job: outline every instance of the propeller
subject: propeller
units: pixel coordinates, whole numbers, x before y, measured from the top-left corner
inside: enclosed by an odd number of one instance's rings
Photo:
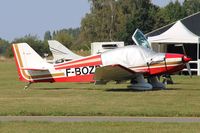
[[[190,65],[189,63],[186,63],[186,66],[188,70],[188,72],[191,78],[192,78],[192,74],[191,70]]]
[[[192,75],[191,68],[189,62],[190,61],[193,59],[187,57],[186,51],[184,45],[182,43],[183,52],[185,56],[184,55],[183,59],[186,63],[187,61],[186,66],[186,67],[188,71],[188,73],[192,79]]]

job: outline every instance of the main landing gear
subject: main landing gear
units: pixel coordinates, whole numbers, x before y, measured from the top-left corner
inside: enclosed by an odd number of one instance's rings
[[[152,90],[153,86],[145,81],[144,76],[140,74],[141,75],[136,76],[135,78],[131,80],[131,85],[128,86],[128,88],[135,90],[143,91],[148,90]]]
[[[148,82],[146,82],[143,75],[139,75],[137,76],[133,79],[131,81],[131,85],[128,86],[128,88],[136,90],[141,90],[145,91],[145,90],[160,89],[165,89],[165,85],[163,83],[159,82],[159,81],[156,76],[152,77],[150,77],[148,78]]]

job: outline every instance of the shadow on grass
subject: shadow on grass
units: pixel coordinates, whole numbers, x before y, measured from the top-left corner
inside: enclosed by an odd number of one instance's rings
[[[51,87],[47,88],[46,86],[46,88],[38,87],[33,87],[35,88],[31,88],[29,89],[36,90],[90,90],[88,91],[96,90],[100,90],[108,92],[146,92],[147,90],[141,91],[143,90],[136,90],[128,88],[110,88],[112,89],[108,88],[110,89],[102,88],[92,88],[84,87],[86,88],[82,87],[78,88],[73,87],[73,88],[62,87],[58,87],[52,88],[54,87],[49,88]],[[178,88],[174,88],[158,89],[156,88],[152,90],[148,90],[148,91],[159,91],[164,90],[168,91],[173,90],[187,90],[185,89]],[[198,89],[199,90],[200,92],[200,89]]]
[[[104,91],[111,92],[142,92],[144,91],[140,91],[127,88],[122,88],[118,89],[117,88],[113,89],[108,89]]]
[[[190,91],[200,91],[200,89],[196,88],[167,88],[164,90],[172,90],[185,91],[185,90]]]
[[[35,90],[65,90],[72,89],[74,88],[70,88],[62,87],[64,88],[59,87],[58,89],[58,87],[52,88],[43,88],[35,87],[30,89]]]
[[[165,90],[163,91],[177,90],[181,90],[181,88],[171,88],[161,89],[155,88],[152,90],[142,90],[144,91],[140,90],[136,90],[127,88],[123,88],[117,89],[119,88],[115,88],[111,89],[108,89],[104,91],[113,92],[142,92],[155,91],[161,91]]]
[[[84,87],[86,88],[82,87],[79,88],[75,87],[70,87],[72,88],[66,87],[56,87],[52,88],[54,87],[49,88],[45,87],[47,88],[38,87],[34,87],[36,88],[30,88],[33,90],[92,90],[90,91],[95,90],[102,90],[104,89],[94,88]]]
[[[167,88],[163,90],[169,90],[167,91],[174,90],[181,90],[181,88]]]

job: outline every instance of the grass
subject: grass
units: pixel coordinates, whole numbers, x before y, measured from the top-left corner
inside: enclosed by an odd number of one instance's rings
[[[200,77],[194,76],[192,79],[188,77],[184,76],[174,76],[173,79],[176,84],[167,86],[167,90],[150,91],[140,92],[133,91],[126,89],[127,83],[118,85],[111,83],[107,85],[101,86],[94,86],[93,84],[69,83],[44,83],[34,84],[27,90],[23,90],[25,83],[19,81],[17,75],[16,68],[13,60],[9,61],[0,61],[0,115],[41,115],[70,116],[114,116],[177,116],[200,117]]]
[[[152,133],[169,133],[173,132],[174,133],[178,133],[199,132],[200,128],[200,123],[144,123],[124,122],[91,122],[93,123],[85,122],[81,122],[75,123],[77,122],[69,123],[59,123],[39,122],[3,122],[5,123],[0,123],[0,132],[3,133],[28,133],[26,132],[32,133],[36,133],[34,132],[41,133],[70,133],[105,133],[103,132],[110,133],[147,133],[145,132]]]

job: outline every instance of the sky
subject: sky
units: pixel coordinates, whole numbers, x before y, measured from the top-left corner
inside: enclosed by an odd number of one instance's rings
[[[169,3],[171,1],[175,2],[176,0],[152,0],[153,3],[159,6],[163,7]],[[184,0],[178,0],[179,2],[183,3]]]
[[[36,35],[41,39],[43,39],[43,36],[45,32],[49,30],[52,32],[55,30],[59,30],[65,28],[75,28],[80,27],[81,20],[85,15],[87,13],[90,11],[90,6],[88,2],[88,0],[0,0],[1,3],[0,8],[0,38],[2,38],[11,41],[16,38],[19,38],[24,36],[28,34],[35,35]],[[152,0],[153,3],[158,5],[161,6],[165,6],[170,0]],[[184,0],[180,0],[178,1],[182,1]]]

